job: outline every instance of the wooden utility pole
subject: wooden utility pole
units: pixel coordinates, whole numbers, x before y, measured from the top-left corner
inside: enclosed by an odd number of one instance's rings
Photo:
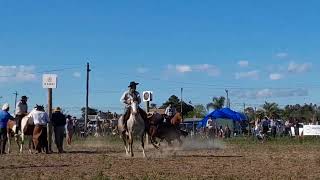
[[[183,120],[183,88],[181,88],[181,114]]]
[[[13,93],[15,96],[15,101],[14,105],[15,109],[14,110],[14,115],[16,110],[17,100],[18,92],[16,90],[15,93]]]
[[[227,108],[230,108],[230,104],[229,95],[229,90],[227,89],[224,91],[226,92],[227,100]]]
[[[48,124],[48,141],[49,151],[52,152],[53,152],[52,149],[52,139],[53,129],[51,120]],[[50,120],[52,117],[52,88],[48,88],[48,114]]]
[[[48,142],[48,149],[50,153],[53,152],[52,149],[52,138],[53,130],[51,118],[52,118],[52,90],[53,88],[57,88],[57,75],[55,74],[43,74],[43,88],[48,89],[48,110],[47,110],[50,121],[49,122],[47,125],[47,132],[48,138],[47,136]]]
[[[148,101],[146,101],[145,104],[145,109],[147,114],[148,114],[150,110],[150,105],[149,107],[150,102]],[[147,144],[149,144],[149,138],[148,133],[145,133],[146,143]]]
[[[145,102],[146,108],[146,112],[149,113],[150,109],[150,102],[148,101]]]
[[[86,88],[86,101],[85,116],[85,129],[87,129],[88,117],[89,100],[89,74],[91,70],[90,71],[90,67],[89,63],[87,63],[87,67],[86,71],[87,73]]]

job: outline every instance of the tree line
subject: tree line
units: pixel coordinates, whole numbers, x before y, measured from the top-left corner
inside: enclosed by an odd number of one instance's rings
[[[287,105],[282,109],[277,103],[273,102],[266,102],[258,108],[253,107],[249,107],[245,108],[244,112],[246,116],[248,121],[253,121],[258,119],[262,119],[266,117],[274,119],[278,119],[287,120],[295,122],[297,121],[305,123],[313,123],[320,120],[320,106],[313,104],[307,104],[299,105],[301,104],[291,105]],[[198,104],[194,105],[190,102],[188,103],[179,99],[176,95],[171,95],[162,105],[158,107],[157,104],[151,103],[149,108],[159,108],[164,109],[171,103],[176,109],[179,113],[181,110],[181,104],[182,106],[182,113],[185,118],[194,118],[192,117],[202,118],[206,116],[209,111],[223,108],[225,105],[226,98],[222,96],[218,97],[213,97],[211,101],[206,105]],[[98,115],[99,109],[89,108],[88,113],[90,115]],[[108,116],[112,117],[114,113],[107,111]],[[85,113],[85,108],[81,108],[83,118]]]

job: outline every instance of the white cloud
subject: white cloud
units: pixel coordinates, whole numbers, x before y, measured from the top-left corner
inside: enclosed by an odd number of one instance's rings
[[[262,89],[264,90],[257,91],[256,94],[256,98],[262,98],[271,97],[273,93],[272,93],[270,89]]]
[[[81,77],[81,73],[79,72],[74,72],[73,75],[73,77],[80,78]]]
[[[148,68],[143,67],[139,67],[138,69],[137,67],[137,72],[141,74],[147,73],[149,70]]]
[[[279,53],[278,54],[277,52],[276,57],[281,58],[286,58],[288,55],[288,53],[282,52]]]
[[[250,79],[257,80],[259,79],[259,71],[257,70],[252,70],[254,71],[243,72],[239,72],[235,74],[235,78],[238,79],[244,79],[242,78],[246,79]]]
[[[232,91],[231,94],[233,96],[242,99],[253,99],[274,98],[293,97],[309,96],[309,92],[308,90],[303,88],[293,89],[273,89],[265,88],[267,89],[255,90],[250,90],[246,91],[244,90]]]
[[[200,64],[198,65],[194,65],[193,68],[195,71],[200,72],[204,72],[211,76],[218,76],[220,75],[220,71],[218,67],[214,65],[206,64]]]
[[[176,69],[179,73],[183,73],[192,72],[192,69],[190,65],[176,65]]]
[[[270,79],[273,80],[279,80],[283,78],[283,75],[279,73],[271,73],[269,76]]]
[[[309,71],[311,69],[312,65],[311,63],[305,63],[299,64],[294,62],[290,62],[288,68],[288,72],[295,73],[303,73]]]
[[[206,73],[210,76],[218,76],[220,75],[220,71],[218,67],[214,65],[208,64],[186,65],[188,64],[180,65],[174,65],[170,64],[168,65],[167,66],[167,71],[166,69],[167,74],[177,73],[180,74],[184,74],[193,72]]]
[[[249,62],[244,60],[242,60],[238,62],[238,65],[241,67],[248,67],[249,66]]]
[[[32,81],[36,79],[36,76],[34,70],[35,70],[35,66],[27,66],[21,65],[19,66],[0,66],[0,82],[19,82]]]

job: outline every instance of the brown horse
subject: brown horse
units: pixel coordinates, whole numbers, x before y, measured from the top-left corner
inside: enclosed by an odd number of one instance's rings
[[[179,126],[180,125],[182,121],[182,117],[180,113],[176,113],[174,117],[172,117],[170,121],[172,125],[177,126]]]
[[[182,136],[186,137],[188,134],[187,132],[183,131],[178,128],[182,120],[180,113],[178,113],[171,119],[169,123],[164,123],[164,116],[161,115],[157,113],[154,113],[149,119],[148,117],[149,122],[146,127],[146,130],[150,137],[152,143],[154,147],[158,149],[159,148],[159,144],[156,140],[156,138],[159,138],[161,143],[165,139],[169,146],[171,146],[173,140],[178,140],[180,145],[182,145],[182,142],[180,138]]]

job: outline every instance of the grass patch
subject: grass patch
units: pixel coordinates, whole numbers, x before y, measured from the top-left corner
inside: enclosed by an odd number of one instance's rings
[[[110,180],[112,179],[108,176],[105,176],[103,173],[103,171],[99,171],[97,175],[91,179],[96,180]]]

